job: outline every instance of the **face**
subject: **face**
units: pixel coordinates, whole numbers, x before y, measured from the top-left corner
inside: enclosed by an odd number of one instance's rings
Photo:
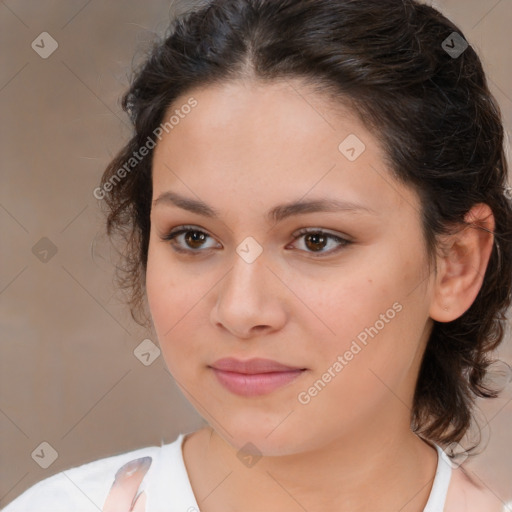
[[[250,440],[265,455],[289,454],[314,449],[342,438],[401,422],[408,427],[409,409],[422,353],[430,328],[429,303],[431,283],[421,226],[419,198],[414,191],[399,184],[392,176],[377,138],[350,111],[308,91],[297,82],[267,84],[237,83],[198,89],[174,102],[173,112],[193,97],[198,104],[163,136],[155,150],[153,165],[153,198],[146,283],[149,306],[165,362],[187,398],[222,438],[238,449]],[[297,370],[256,376],[220,372],[212,368],[219,359],[231,357],[243,361],[264,357]]]

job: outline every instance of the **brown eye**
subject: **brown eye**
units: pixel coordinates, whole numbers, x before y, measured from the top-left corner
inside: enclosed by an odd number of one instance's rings
[[[303,230],[297,233],[294,239],[296,241],[303,238],[305,247],[304,251],[312,254],[316,257],[328,256],[340,250],[354,242],[333,234],[317,229],[309,229],[307,230]],[[329,250],[323,250],[329,246],[333,248]]]
[[[314,233],[305,235],[305,243],[308,248],[309,249],[315,252],[320,251],[327,245],[328,238],[323,235],[319,233]]]
[[[206,245],[209,239],[213,239],[212,237],[203,231],[198,229],[193,226],[181,226],[181,227],[173,231],[162,237],[162,240],[169,241],[173,249],[178,252],[194,255],[204,253],[216,247]]]
[[[194,249],[200,248],[204,243],[206,239],[205,233],[198,231],[187,231],[184,238],[188,246]]]

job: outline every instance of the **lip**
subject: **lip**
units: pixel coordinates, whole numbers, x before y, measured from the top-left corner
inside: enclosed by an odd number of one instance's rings
[[[307,369],[285,365],[269,359],[256,358],[244,361],[231,358],[224,358],[217,361],[210,366],[219,382],[227,389],[233,393],[242,396],[257,396],[269,393],[291,382],[301,375]]]
[[[303,368],[285,365],[273,360],[261,358],[253,358],[246,361],[228,357],[230,358],[221,358],[211,365],[214,369],[225,371],[251,375],[252,374],[260,374],[274,372],[284,372],[302,370]]]

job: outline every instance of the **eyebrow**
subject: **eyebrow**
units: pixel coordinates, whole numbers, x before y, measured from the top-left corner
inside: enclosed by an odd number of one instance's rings
[[[363,212],[376,215],[378,213],[366,206],[352,202],[346,201],[342,201],[330,198],[322,198],[307,201],[299,200],[275,206],[267,212],[266,219],[270,222],[279,222],[289,217],[296,215],[319,212]],[[168,191],[161,194],[157,199],[153,201],[153,207],[163,204],[173,205],[196,214],[210,218],[220,218],[220,212],[214,208],[200,200],[189,198],[181,195],[175,192]]]

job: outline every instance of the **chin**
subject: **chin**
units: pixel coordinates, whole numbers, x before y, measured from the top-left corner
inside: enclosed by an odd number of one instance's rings
[[[242,420],[238,422],[231,420],[220,425],[214,423],[210,423],[218,435],[235,450],[258,456],[274,456],[291,455],[303,451],[302,445],[304,440],[295,437],[289,427],[287,428],[282,424],[276,428],[279,422],[273,423],[270,425],[266,422],[262,421],[258,423],[254,418],[251,420]]]

